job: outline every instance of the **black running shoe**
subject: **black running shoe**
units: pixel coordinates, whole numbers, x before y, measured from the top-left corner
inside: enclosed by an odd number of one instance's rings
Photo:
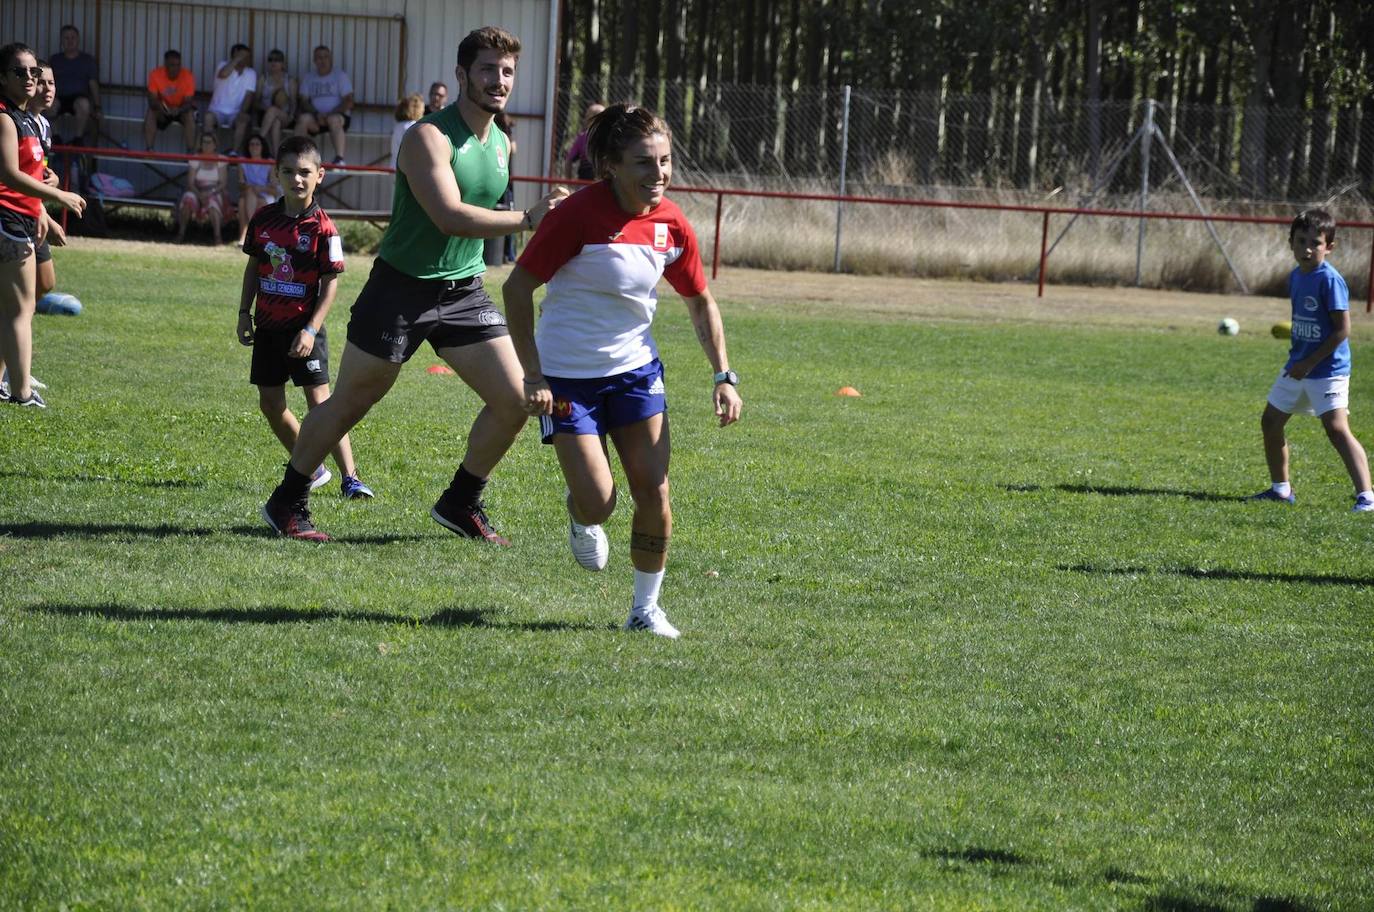
[[[431,516],[436,522],[461,536],[468,538],[481,539],[493,544],[504,547],[510,546],[510,541],[499,534],[485,513],[483,504],[479,502],[474,505],[465,507],[455,506],[446,492],[439,499],[431,510]]]
[[[283,537],[315,542],[326,542],[331,540],[329,536],[314,527],[304,499],[294,504],[279,503],[274,496],[261,508],[261,515],[271,528]]]
[[[16,395],[10,394],[4,401],[9,404],[21,407],[44,409],[48,408],[46,403],[36,390],[33,390],[27,398],[21,398]]]

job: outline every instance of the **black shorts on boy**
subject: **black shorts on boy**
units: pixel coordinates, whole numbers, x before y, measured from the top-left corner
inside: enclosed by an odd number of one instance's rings
[[[255,386],[268,387],[284,386],[288,378],[298,387],[311,387],[329,383],[328,354],[326,331],[322,328],[317,335],[311,352],[304,358],[292,358],[289,353],[293,342],[300,330],[255,329],[249,382]]]
[[[352,307],[347,336],[348,342],[371,355],[398,364],[405,363],[427,339],[435,350],[464,346],[508,335],[505,317],[485,291],[480,275],[460,280],[421,279],[400,272],[378,256],[366,284]]]

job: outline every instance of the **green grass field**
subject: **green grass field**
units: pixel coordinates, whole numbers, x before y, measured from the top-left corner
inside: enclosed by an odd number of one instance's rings
[[[257,513],[285,458],[259,414],[233,324],[241,259],[229,253],[92,245],[58,253],[59,286],[86,302],[81,318],[38,317],[35,372],[50,385],[47,413],[0,411],[0,909],[345,908],[370,909],[1131,909],[1178,912],[1369,909],[1374,893],[1374,521],[1350,514],[1349,481],[1314,419],[1291,423],[1297,508],[1239,502],[1265,484],[1257,418],[1284,347],[1260,333],[1229,340],[1187,328],[826,316],[724,297],[727,329],[747,408],[741,425],[720,431],[709,413],[709,372],[679,301],[666,294],[657,327],[672,404],[676,530],[663,604],[685,636],[676,643],[618,631],[628,607],[628,501],[611,522],[612,568],[587,575],[567,552],[561,481],[552,455],[528,429],[493,479],[487,504],[516,547],[502,551],[453,538],[426,515],[460,457],[476,400],[455,378],[429,375],[426,348],[352,439],[376,502],[343,503],[332,485],[313,499],[317,523],[340,541],[317,547],[270,538]],[[1353,388],[1355,433],[1374,445],[1374,350],[1362,325]],[[368,264],[355,257],[330,327],[336,357]]]

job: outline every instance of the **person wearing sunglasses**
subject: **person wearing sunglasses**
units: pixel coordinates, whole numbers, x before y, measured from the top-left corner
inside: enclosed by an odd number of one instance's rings
[[[11,376],[7,387],[0,387],[0,399],[14,405],[45,409],[46,404],[33,387],[30,371],[32,351],[32,320],[36,305],[36,247],[47,237],[50,221],[42,203],[54,202],[80,215],[86,202],[78,195],[45,183],[40,126],[26,108],[42,73],[32,50],[23,44],[13,43],[0,47],[0,355]]]
[[[297,80],[288,73],[284,53],[279,49],[273,49],[268,53],[265,71],[261,78],[257,100],[260,122],[258,132],[265,138],[267,158],[274,156],[281,144],[284,131],[294,128],[296,115]]]

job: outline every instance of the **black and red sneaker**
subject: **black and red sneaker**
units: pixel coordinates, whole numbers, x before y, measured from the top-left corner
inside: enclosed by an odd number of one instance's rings
[[[446,491],[435,504],[431,511],[432,518],[441,525],[463,537],[483,540],[502,547],[508,547],[512,544],[496,530],[484,511],[484,506],[480,501],[470,506],[456,506]]]
[[[328,535],[316,529],[311,521],[309,512],[304,500],[291,504],[278,502],[275,497],[269,499],[261,508],[261,515],[271,528],[281,536],[312,542],[327,542],[331,540]]]

